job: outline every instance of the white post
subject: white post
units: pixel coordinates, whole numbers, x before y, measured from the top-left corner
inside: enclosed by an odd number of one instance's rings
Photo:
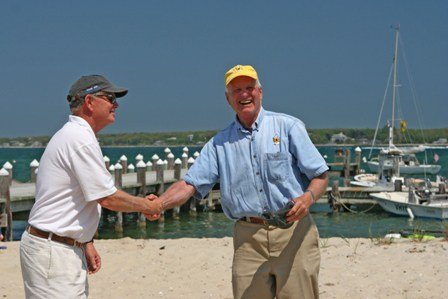
[[[13,169],[13,165],[8,161],[4,163],[3,168],[4,169],[8,172],[9,184],[10,186],[12,183]]]
[[[36,171],[39,166],[39,162],[35,159],[30,163],[30,182],[36,182]]]
[[[168,155],[172,152],[171,151],[168,147],[164,149],[165,156],[167,159]]]
[[[141,160],[142,162],[144,158],[143,155],[139,154],[135,157],[135,162],[136,166]]]
[[[109,169],[110,165],[110,160],[108,156],[107,158],[106,154],[103,158],[103,160],[105,164],[106,169]]]
[[[115,166],[114,165],[110,165],[112,166],[108,166],[110,167],[108,168],[110,173],[113,174],[115,174]]]
[[[182,164],[182,168],[187,168],[188,164],[187,165],[188,159],[188,154],[184,152],[181,157]]]
[[[123,154],[120,158],[120,162],[122,166],[122,173],[125,174],[127,170],[127,157],[124,155]]]
[[[168,165],[167,169],[171,169],[170,170],[174,169],[174,158],[175,158],[173,154],[171,153],[170,152],[167,156]]]
[[[193,155],[194,159],[198,159],[197,158],[200,154],[197,150]]]
[[[190,157],[187,162],[187,165],[188,169],[194,164],[195,160],[193,157]]]
[[[187,154],[188,156],[189,151],[188,147],[185,146],[183,149],[183,153]]]
[[[143,197],[147,196],[146,195],[146,163],[141,160],[136,164],[137,170],[137,183],[140,184],[140,190],[139,194]],[[138,224],[140,228],[145,228],[146,226],[146,219],[143,213],[139,213],[139,215]]]
[[[153,170],[154,169],[158,168],[156,166],[159,159],[159,156],[156,154],[154,154],[151,159],[152,159]]]
[[[122,177],[123,171],[122,173],[123,165],[119,163],[115,163],[117,164],[113,165],[108,169],[113,169],[114,171],[115,186],[117,189],[121,189],[122,185]],[[123,231],[123,216],[122,212],[117,212],[116,217],[117,215],[117,219],[115,223],[115,230],[116,232],[121,234]]]
[[[180,180],[181,178],[181,174],[182,162],[180,159],[176,159],[174,163],[174,177],[176,180]],[[175,206],[173,209],[173,218],[175,219],[179,219],[180,210],[180,206]]]
[[[9,173],[6,169],[2,168],[1,170],[0,168],[0,196],[1,198],[5,198],[5,205],[6,221],[7,219],[6,226],[6,232],[5,236],[7,241],[12,241],[13,239],[13,228],[11,204],[10,199],[11,201],[10,194],[10,189],[9,185],[10,185]]]
[[[134,173],[135,171],[135,167],[132,163],[128,165],[127,170],[128,173]]]

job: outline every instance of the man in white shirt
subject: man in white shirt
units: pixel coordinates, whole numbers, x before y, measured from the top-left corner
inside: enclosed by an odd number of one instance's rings
[[[152,197],[144,198],[135,197],[115,188],[113,179],[104,164],[102,153],[95,134],[108,125],[115,121],[115,111],[118,106],[117,99],[126,95],[128,90],[114,85],[104,77],[99,75],[91,75],[82,77],[73,84],[67,97],[72,114],[67,122],[50,140],[41,159],[36,185],[36,201],[30,213],[28,226],[22,237],[20,249],[21,264],[26,296],[28,298],[84,298],[88,296],[88,287],[87,272],[94,274],[101,268],[101,260],[93,244],[93,237],[99,223],[102,206],[114,211],[133,212],[142,212],[146,214],[159,214],[162,210],[161,201]]]

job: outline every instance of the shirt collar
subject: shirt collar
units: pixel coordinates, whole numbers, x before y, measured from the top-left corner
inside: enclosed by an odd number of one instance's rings
[[[258,131],[264,116],[265,111],[262,106],[256,120],[252,126],[252,131]],[[236,126],[237,129],[243,132],[247,132],[250,131],[246,129],[241,123],[236,114],[235,118],[235,122]]]
[[[81,117],[73,115],[69,115],[69,122],[72,123],[79,125],[83,127],[86,127],[95,137],[95,133],[93,131],[93,130],[90,125],[86,120]]]

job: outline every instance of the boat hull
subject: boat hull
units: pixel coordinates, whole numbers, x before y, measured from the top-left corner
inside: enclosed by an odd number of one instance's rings
[[[396,215],[405,216],[410,216],[408,209],[412,212],[413,216],[417,217],[439,219],[448,219],[448,203],[438,205],[438,206],[415,204],[407,202],[408,192],[382,192],[380,193],[371,193],[371,195],[385,211]]]
[[[400,174],[436,174],[441,170],[441,166],[439,165],[417,165],[413,166],[405,165],[401,165],[399,166]],[[375,161],[368,161],[367,164],[371,172],[378,172],[379,163]],[[383,167],[384,170],[392,169],[394,167],[391,165],[385,164]]]

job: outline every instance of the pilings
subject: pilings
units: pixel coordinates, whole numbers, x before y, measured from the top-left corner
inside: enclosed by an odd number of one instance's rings
[[[351,153],[350,149],[346,149],[345,151],[344,160],[344,186],[349,186],[350,184],[350,169]]]
[[[189,149],[185,147],[181,153],[185,157],[175,159],[174,155],[168,148],[162,158],[155,155],[149,157],[149,162],[140,154],[135,157],[135,161],[140,161],[134,164],[134,157],[130,161],[125,155],[118,155],[119,159],[113,158],[109,155],[103,157],[104,164],[112,175],[115,186],[119,189],[123,189],[131,194],[145,196],[151,192],[159,196],[166,190],[167,184],[171,184],[178,180],[181,180],[185,170],[193,165],[195,159],[188,156]],[[33,160],[29,165],[30,179],[32,183],[24,183],[22,187],[20,182],[14,183],[10,190],[13,190],[12,203],[12,209],[14,212],[25,211],[29,211],[34,201],[34,195],[36,175],[39,165],[37,160]],[[127,220],[131,218],[136,219],[135,217],[125,217],[127,213],[118,212],[105,210],[103,220],[108,221],[107,214],[115,216],[113,222],[115,229],[118,233],[123,232]],[[211,204],[218,204],[216,198],[219,195],[215,193],[204,200],[199,201],[193,200],[184,205],[185,211],[191,210],[191,215],[195,215],[199,211],[195,208],[205,204],[212,210]],[[163,223],[164,218],[169,212],[175,220],[179,217],[182,206],[177,206],[161,215],[159,223]],[[143,227],[147,222],[140,214],[138,217],[138,225]],[[11,180],[11,172],[5,170],[8,184]],[[3,211],[5,206],[3,198],[0,207]],[[192,152],[193,156],[197,158],[200,152]],[[132,173],[132,164],[136,166],[135,173]],[[15,210],[16,206],[20,209]],[[15,165],[11,162],[6,165],[10,164]],[[126,171],[123,170],[125,165]],[[203,210],[207,210],[206,206]]]
[[[350,183],[350,176],[356,175],[360,173],[361,161],[361,148],[358,147],[354,150],[355,154],[355,161],[351,162],[351,149],[339,149],[335,150],[334,159],[333,157],[333,162],[327,164],[330,170],[330,173],[334,173],[336,175],[343,177],[343,186],[349,187]],[[327,160],[326,156],[323,157]]]
[[[174,162],[174,177],[176,180],[180,180],[181,178],[181,174],[182,162],[180,159],[176,159]],[[179,219],[180,210],[180,206],[175,206],[173,209],[173,218],[175,219]]]
[[[5,164],[4,162],[3,169],[5,169],[8,173],[8,184],[10,185],[12,184],[13,170],[13,166],[8,160]]]
[[[123,154],[120,158],[120,163],[122,167],[122,172],[124,175],[127,171],[127,157],[124,155]]]
[[[329,194],[328,198],[328,202],[333,212],[339,212],[341,205],[339,201],[341,197],[339,190],[339,182],[338,180],[334,180],[332,185],[332,189]]]
[[[13,232],[12,221],[11,199],[10,196],[10,173],[6,169],[2,168],[0,171],[0,198],[3,198],[5,201],[5,207],[4,211],[0,211],[0,227],[6,227],[5,238],[6,241],[12,241],[13,237],[12,232]]]
[[[39,166],[39,162],[35,159],[30,163],[30,182],[36,182],[37,172]]]
[[[146,197],[147,192],[146,191],[146,163],[144,163],[141,159],[137,164],[137,183],[140,185],[138,193],[138,196],[145,197]],[[146,218],[143,213],[139,213],[138,225],[141,229],[146,227]]]
[[[115,186],[118,190],[122,188],[122,171],[123,167],[121,163],[117,163],[114,165],[110,167],[112,168],[113,166],[114,176]],[[116,216],[117,218],[115,224],[115,230],[118,234],[123,232],[123,213],[121,212],[117,212]]]
[[[156,181],[158,185],[158,186],[156,190],[157,195],[159,195],[163,194],[165,189],[164,182],[164,163],[163,161],[159,159],[156,164]],[[163,211],[158,220],[159,223],[163,223],[164,221],[164,213]]]

